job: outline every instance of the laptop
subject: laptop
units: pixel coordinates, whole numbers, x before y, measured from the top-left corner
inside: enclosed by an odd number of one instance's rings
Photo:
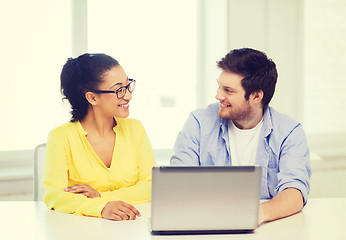
[[[152,191],[151,214],[150,224],[152,234],[201,234],[224,233],[246,233],[253,232],[258,224],[258,213],[260,198],[260,190],[261,170],[261,166],[161,166],[155,166],[152,170]]]

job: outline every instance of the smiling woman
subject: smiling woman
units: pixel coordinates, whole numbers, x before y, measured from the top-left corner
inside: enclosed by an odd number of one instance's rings
[[[61,90],[65,98],[70,102],[72,110],[70,122],[51,131],[48,135],[45,171],[43,179],[46,194],[44,200],[48,207],[61,212],[100,217],[113,220],[125,220],[134,219],[141,214],[130,204],[137,204],[150,201],[151,170],[155,163],[153,150],[143,127],[138,120],[127,118],[129,114],[129,105],[135,85],[135,80],[129,80],[124,70],[114,58],[104,54],[84,54],[76,58],[70,58],[64,66],[61,75]]]
[[[86,93],[86,97],[90,103],[95,105],[96,108],[96,99],[98,98],[103,102],[113,104],[109,106],[111,112],[111,116],[116,116],[124,118],[128,117],[129,113],[129,103],[132,98],[132,93],[135,87],[135,82],[132,78],[130,82],[123,69],[120,65],[118,65],[105,72],[103,75],[103,83],[100,84],[98,88],[103,89],[110,89],[108,90],[91,90],[91,92]],[[118,105],[114,108],[114,103]],[[116,99],[113,98],[116,96]],[[96,92],[96,96],[94,95]],[[121,80],[118,79],[121,78]]]

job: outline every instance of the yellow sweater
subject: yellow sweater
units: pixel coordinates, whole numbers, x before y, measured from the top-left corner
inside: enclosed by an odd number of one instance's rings
[[[115,145],[111,165],[109,170],[97,155],[91,146],[86,137],[87,132],[81,126],[80,122],[68,123],[51,131],[48,136],[47,145],[45,170],[43,180],[46,194],[44,198],[44,201],[48,207],[57,211],[67,213],[73,213],[77,215],[81,215],[101,217],[101,212],[106,204],[111,201],[121,200],[131,204],[137,204],[151,201],[151,172],[152,168],[155,164],[153,150],[146,133],[141,123],[137,120],[127,118],[123,119],[116,118],[117,125],[113,129],[116,134]],[[101,197],[93,198],[88,198],[83,195],[65,192],[65,188],[75,184],[88,184],[100,193]]]

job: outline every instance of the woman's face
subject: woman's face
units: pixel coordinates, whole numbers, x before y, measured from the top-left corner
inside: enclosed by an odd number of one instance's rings
[[[116,93],[97,94],[100,100],[98,105],[103,114],[107,116],[113,116],[121,118],[126,118],[129,114],[129,103],[132,98],[132,93],[127,90],[126,89],[126,94],[122,98],[118,98]],[[104,73],[102,78],[103,82],[98,86],[98,90],[116,91],[120,88],[128,85],[129,81],[127,76],[123,68],[119,64]]]

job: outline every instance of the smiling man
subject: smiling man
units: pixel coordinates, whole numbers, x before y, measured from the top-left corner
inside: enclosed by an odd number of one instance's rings
[[[218,102],[210,105],[204,109],[199,109],[191,113],[184,127],[177,137],[174,149],[174,154],[171,159],[171,165],[186,165],[190,166],[207,165],[229,165],[233,166],[258,165],[262,167],[261,193],[261,199],[270,199],[260,205],[258,223],[262,223],[291,215],[300,211],[306,203],[310,187],[309,183],[311,174],[309,150],[304,132],[301,124],[286,115],[278,112],[268,105],[274,93],[278,75],[275,63],[262,52],[252,49],[244,48],[232,50],[218,62],[218,67],[222,70],[217,82],[219,87],[216,96]]]

